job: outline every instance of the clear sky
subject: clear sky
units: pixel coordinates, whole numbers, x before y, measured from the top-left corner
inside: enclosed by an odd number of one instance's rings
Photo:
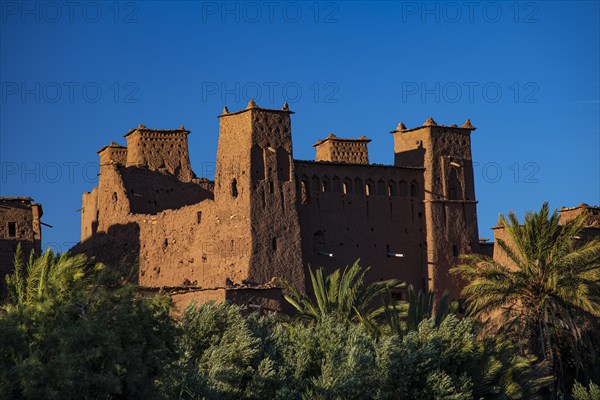
[[[218,118],[225,104],[231,110],[243,109],[252,96],[261,107],[280,108],[286,100],[293,111],[293,143],[295,159],[314,159],[314,142],[330,133],[347,137],[368,136],[371,163],[393,163],[392,129],[402,120],[409,128],[421,124],[431,115],[439,124],[462,124],[468,116],[477,128],[472,137],[480,236],[490,238],[499,213],[514,209],[520,216],[548,200],[553,208],[585,203],[600,205],[600,126],[599,2],[540,2],[265,2],[41,2],[1,1],[0,196],[30,196],[44,205],[43,221],[54,226],[43,230],[44,245],[63,252],[79,239],[81,194],[95,187],[98,161],[96,151],[113,140],[125,145],[124,133],[141,123],[156,128],[188,127],[191,162],[197,175],[212,178],[218,135]]]

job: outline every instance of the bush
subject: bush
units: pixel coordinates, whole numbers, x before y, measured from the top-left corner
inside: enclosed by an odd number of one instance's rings
[[[119,284],[120,279],[101,266],[86,265],[85,271],[65,271],[56,273],[56,278],[47,282],[44,290],[55,295],[41,296],[16,304],[6,304],[0,318],[0,328],[3,338],[0,344],[0,396],[12,399],[86,399],[99,398],[128,399],[152,399],[158,396],[155,380],[163,374],[164,367],[176,355],[174,346],[175,326],[169,316],[170,299],[160,297],[145,298],[137,295],[133,287]],[[81,279],[83,273],[89,281]],[[77,281],[81,284],[64,284]]]
[[[167,378],[165,393],[168,398],[179,394],[182,398],[233,399],[247,398],[254,399],[274,397],[278,387],[283,381],[277,372],[277,365],[274,358],[271,334],[273,321],[253,314],[245,318],[239,306],[223,303],[216,305],[212,303],[206,303],[198,307],[194,305],[188,306],[181,317],[179,324],[182,333],[178,340],[178,346],[180,350],[180,357],[173,375]]]
[[[372,326],[324,313],[318,319],[281,321],[270,315],[260,316],[235,305],[206,303],[187,307],[180,319],[175,322],[169,315],[171,303],[167,297],[141,297],[134,287],[125,283],[118,274],[100,264],[96,265],[81,257],[55,256],[47,252],[42,260],[32,260],[19,277],[9,278],[13,295],[0,312],[0,397],[11,399],[158,399],[257,400],[412,399],[439,400],[531,398],[544,382],[532,367],[534,359],[520,356],[519,344],[480,336],[480,324],[469,318],[459,320],[452,314],[443,319],[426,318],[402,335],[373,335]],[[575,398],[588,400],[597,394],[598,387],[590,385],[589,390],[577,385],[573,390]]]
[[[525,398],[529,398],[544,381],[535,376],[532,369],[533,359],[520,357],[514,346],[504,342],[478,338],[479,326],[471,319],[467,318],[460,320],[450,314],[437,327],[434,319],[427,319],[420,323],[417,330],[409,332],[401,341],[397,335],[383,338],[378,348],[378,367],[383,375],[378,398],[383,399],[396,399],[400,398],[417,399],[465,399]]]

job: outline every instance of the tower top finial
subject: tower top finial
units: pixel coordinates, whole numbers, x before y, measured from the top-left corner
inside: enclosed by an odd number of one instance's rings
[[[289,106],[287,102],[285,102],[282,108],[283,111],[289,111]]]
[[[405,130],[406,129],[406,125],[402,122],[399,122],[396,128],[397,131]]]
[[[475,128],[471,123],[470,119],[468,117],[465,122],[462,126],[462,128],[472,129],[476,129]]]
[[[138,129],[147,129],[147,128],[144,124],[140,123],[138,126]]]
[[[496,226],[497,227],[504,227],[504,219],[501,213],[498,218],[498,220]]]
[[[437,126],[438,124],[434,121],[432,117],[429,117],[425,122],[423,125],[424,126]]]
[[[258,107],[254,100],[255,99],[252,99],[248,102],[247,109],[256,108]]]
[[[228,114],[229,112],[228,108],[226,107],[228,106],[224,106],[223,111],[222,113],[224,114]]]

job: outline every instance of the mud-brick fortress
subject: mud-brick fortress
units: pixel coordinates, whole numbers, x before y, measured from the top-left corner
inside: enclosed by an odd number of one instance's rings
[[[133,280],[146,289],[170,293],[179,307],[191,301],[228,300],[266,309],[281,309],[283,301],[277,278],[283,278],[302,290],[309,289],[308,266],[323,267],[328,271],[351,264],[360,257],[362,267],[371,266],[366,279],[373,281],[395,278],[419,288],[450,292],[457,299],[463,285],[448,273],[459,255],[472,252],[493,253],[493,245],[479,242],[470,137],[475,128],[468,119],[463,125],[438,125],[431,117],[420,127],[408,128],[401,123],[392,131],[395,157],[394,165],[369,164],[367,138],[345,139],[332,134],[314,144],[316,160],[294,160],[292,151],[291,114],[287,104],[280,110],[259,108],[252,100],[244,110],[220,114],[220,128],[214,181],[196,177],[190,166],[187,137],[190,132],[183,127],[171,130],[151,129],[141,125],[126,134],[127,147],[112,142],[99,150],[100,170],[98,186],[83,195],[81,230],[81,242],[72,250],[94,256],[98,261],[131,267]]]

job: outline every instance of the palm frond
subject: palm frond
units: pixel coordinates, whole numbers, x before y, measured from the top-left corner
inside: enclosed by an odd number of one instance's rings
[[[461,258],[461,264],[451,271],[468,281],[462,293],[466,297],[469,311],[483,320],[488,321],[489,330],[513,337],[528,338],[528,351],[549,363],[557,375],[561,369],[552,363],[562,363],[556,342],[565,339],[573,350],[572,361],[579,366],[589,329],[581,328],[600,317],[600,239],[581,240],[580,237],[588,217],[585,212],[561,225],[558,211],[551,212],[547,202],[536,212],[527,212],[522,225],[512,210],[506,217],[501,214],[499,221],[506,234],[506,240],[498,239],[495,244],[508,256],[506,265],[485,257],[472,255]]]
[[[347,322],[358,322],[366,327],[369,332],[376,334],[379,328],[377,322],[385,312],[384,308],[376,306],[377,298],[382,297],[390,289],[401,287],[402,283],[397,280],[390,280],[375,282],[365,286],[365,276],[370,268],[361,268],[357,259],[351,266],[336,270],[329,275],[325,275],[324,270],[320,268],[314,270],[308,266],[314,300],[299,292],[287,282],[281,281],[287,292],[284,297],[297,312],[296,319],[318,321],[330,315]]]

